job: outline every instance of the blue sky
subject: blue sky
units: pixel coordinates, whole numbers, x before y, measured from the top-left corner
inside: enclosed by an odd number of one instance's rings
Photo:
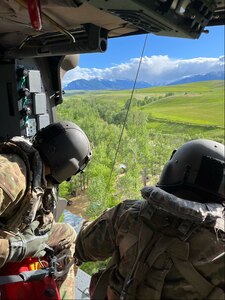
[[[209,33],[207,34],[202,33],[199,39],[195,40],[190,39],[176,38],[157,36],[150,33],[148,36],[139,78],[138,81],[146,81],[153,84],[162,84],[189,76],[196,74],[204,74],[210,72],[217,72],[224,69],[224,26],[208,27]],[[116,79],[128,79],[133,80],[136,73],[137,67],[144,43],[145,35],[109,39],[107,52],[103,53],[85,54],[80,55],[79,66],[75,69],[68,72],[65,76],[63,81],[66,83],[78,79],[90,79],[94,78],[115,80]]]

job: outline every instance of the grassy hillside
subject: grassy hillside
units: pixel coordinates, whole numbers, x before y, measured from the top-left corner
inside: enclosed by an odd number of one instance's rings
[[[199,135],[200,137],[213,138],[223,140],[224,132],[223,133],[224,123],[224,81],[207,81],[173,86],[157,87],[135,90],[132,103],[131,111],[142,112],[148,115],[148,128],[157,130],[165,133],[174,132],[181,133],[186,132],[191,135]],[[76,90],[76,95],[74,98],[78,97],[95,105],[105,106],[105,113],[119,112],[123,109],[125,104],[131,96],[131,91],[109,91],[83,92],[78,95]],[[70,92],[68,96],[72,96],[74,92]]]
[[[188,84],[184,85],[163,88],[159,91],[170,94],[166,99],[164,97],[144,107],[154,117],[168,120],[178,122],[183,122],[191,124],[223,126],[224,124],[224,86],[222,81],[211,81],[213,82],[208,82]]]

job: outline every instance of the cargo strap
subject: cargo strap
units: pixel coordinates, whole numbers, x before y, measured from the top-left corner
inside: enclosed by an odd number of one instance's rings
[[[50,268],[46,268],[44,269],[29,271],[24,271],[17,275],[12,275],[0,276],[0,286],[3,285],[20,282],[28,282],[37,280],[41,280],[47,276],[48,276],[51,274],[52,270]]]
[[[48,276],[52,277],[56,279],[58,278],[62,278],[68,271],[73,264],[74,266],[74,258],[69,261],[67,255],[62,255],[64,256],[57,258],[58,257],[54,256],[51,258],[49,267],[44,267],[40,269],[36,270],[26,271],[22,272],[17,275],[10,275],[0,276],[0,285],[2,285],[19,282],[28,282],[37,280],[41,280]],[[46,250],[51,251],[51,248],[47,248]],[[58,270],[58,265],[60,268],[60,270]]]

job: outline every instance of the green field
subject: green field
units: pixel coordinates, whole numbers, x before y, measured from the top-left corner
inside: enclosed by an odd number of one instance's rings
[[[179,133],[186,132],[191,135],[209,138],[213,138],[222,141],[224,134],[224,81],[214,81],[200,82],[173,86],[157,87],[135,90],[132,101],[131,111],[142,112],[148,115],[148,129],[152,128],[165,133],[175,132]],[[98,106],[105,106],[105,112],[121,111],[124,107],[125,103],[131,98],[131,91],[94,91],[88,92],[80,91],[69,91],[67,98],[77,98],[94,103]],[[152,99],[152,103],[143,103],[145,99]]]

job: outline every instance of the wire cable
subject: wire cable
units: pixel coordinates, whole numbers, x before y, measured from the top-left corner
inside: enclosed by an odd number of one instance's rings
[[[118,155],[121,142],[125,127],[127,121],[128,115],[131,105],[135,89],[137,81],[139,75],[140,69],[142,62],[144,53],[146,46],[148,35],[149,34],[146,34],[142,50],[138,66],[134,82],[131,94],[130,100],[129,100],[127,109],[125,117],[122,128],[117,146],[115,155],[111,169],[110,175],[107,186],[106,187],[106,195],[112,178],[112,176],[116,161]]]
[[[56,28],[62,33],[68,37],[71,42],[71,43],[75,43],[75,38],[71,33],[58,23],[52,19],[52,18],[42,11],[41,10],[41,14],[46,21],[50,24],[54,26]],[[26,1],[24,0],[16,0],[16,2],[24,8],[28,8],[28,5]],[[22,47],[24,45],[23,43]],[[21,49],[21,46],[20,47]]]

